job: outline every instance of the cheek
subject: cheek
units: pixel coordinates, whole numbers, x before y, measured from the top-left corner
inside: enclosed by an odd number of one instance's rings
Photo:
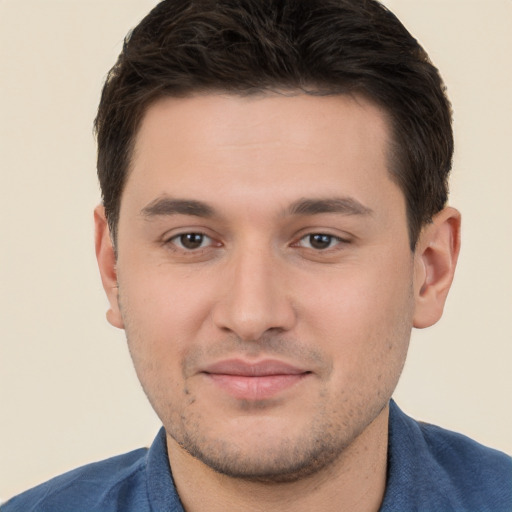
[[[388,324],[393,325],[397,317],[402,317],[409,312],[413,300],[412,285],[412,260],[406,260],[401,263],[383,262],[379,265],[372,265],[359,262],[333,269],[322,274],[309,275],[305,273],[294,282],[303,284],[296,291],[302,315],[325,320],[325,324],[333,326],[343,324],[343,329],[350,329],[354,326],[355,333],[362,328],[383,327]]]
[[[131,272],[128,279],[120,272],[119,281],[119,301],[129,347],[132,358],[139,377],[142,381],[149,375],[155,374],[163,363],[167,365],[176,363],[183,348],[179,345],[181,337],[177,333],[180,329],[180,322],[183,318],[183,306],[179,298],[168,289],[164,280],[146,273],[139,279],[135,272]],[[169,375],[176,374],[174,367],[172,372],[164,372]]]
[[[191,336],[200,327],[201,321],[208,312],[208,305],[211,301],[200,275],[189,272],[178,272],[165,264],[156,266],[142,269],[138,271],[137,266],[130,266],[129,276],[120,271],[119,281],[121,301],[125,314],[133,325],[149,337],[148,342],[159,341],[163,343],[168,343],[175,339],[179,344],[184,334],[183,330]]]
[[[197,348],[199,341],[211,339],[211,333],[206,332],[210,324],[207,320],[213,301],[211,288],[205,286],[204,277],[201,272],[189,273],[172,271],[167,264],[141,268],[134,265],[129,266],[130,271],[125,273],[121,265],[119,275],[119,297],[130,353],[138,376],[148,396],[156,409],[155,400],[166,402],[171,396],[176,397],[181,395],[185,386],[182,364]]]
[[[162,280],[153,281],[146,275],[144,280],[140,282],[133,278],[126,281],[120,279],[119,288],[120,303],[129,351],[139,380],[153,408],[164,424],[179,421],[179,413],[187,400],[181,362],[186,356],[188,343],[184,336],[185,328],[180,304],[171,294],[162,290]]]
[[[412,265],[408,260],[401,265],[389,265],[386,273],[379,266],[374,269],[368,266],[364,269],[353,267],[333,274],[325,281],[323,287],[307,287],[309,293],[302,293],[304,300],[300,308],[307,339],[317,339],[331,354],[342,371],[356,380],[378,378],[382,374],[394,375],[400,373],[406,354],[411,331],[414,306],[411,280]],[[403,272],[410,267],[411,272]]]

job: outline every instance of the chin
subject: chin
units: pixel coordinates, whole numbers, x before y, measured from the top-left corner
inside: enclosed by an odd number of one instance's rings
[[[341,456],[347,444],[343,436],[327,433],[316,425],[311,425],[300,433],[292,429],[274,428],[267,424],[265,429],[250,429],[253,434],[241,437],[241,428],[236,432],[214,436],[211,432],[202,435],[190,428],[184,429],[184,435],[173,435],[172,431],[168,431],[169,436],[186,452],[217,473],[241,480],[266,483],[284,483],[298,481],[325,470],[334,464]],[[261,434],[266,431],[267,435]]]

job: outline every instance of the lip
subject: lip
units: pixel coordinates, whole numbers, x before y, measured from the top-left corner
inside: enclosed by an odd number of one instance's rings
[[[202,372],[212,383],[235,398],[245,400],[257,401],[271,398],[299,383],[312,372],[277,360],[264,360],[253,363],[237,359],[231,359],[215,363],[205,368]]]

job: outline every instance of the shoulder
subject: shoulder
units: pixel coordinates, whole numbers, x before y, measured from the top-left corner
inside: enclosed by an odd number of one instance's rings
[[[430,424],[418,423],[432,459],[443,472],[455,488],[461,490],[466,500],[471,500],[482,505],[493,503],[496,508],[489,508],[489,510],[507,510],[512,511],[512,458],[506,454],[494,449],[485,446],[463,435]],[[506,504],[509,508],[498,508],[498,504]]]
[[[116,456],[103,461],[86,465],[52,479],[11,499],[0,508],[1,512],[68,512],[76,510],[78,505],[82,510],[107,512],[117,510],[127,511],[131,510],[146,511],[147,497],[145,471],[147,449],[143,448],[122,455]]]
[[[478,472],[473,474],[473,478],[478,477],[482,473],[488,473],[497,477],[502,477],[506,476],[506,471],[512,471],[512,458],[503,452],[487,447],[461,434],[441,428],[437,426],[422,422],[418,422],[419,427],[423,435],[424,440],[429,448],[432,455],[449,470],[451,468],[464,474],[469,467],[478,468]],[[508,477],[512,476],[509,472]]]
[[[463,435],[426,423],[418,422],[407,416],[392,401],[390,409],[390,428],[388,490],[388,504],[407,506],[413,504],[412,510],[445,510],[491,512],[512,512],[512,458],[502,452],[486,447]]]

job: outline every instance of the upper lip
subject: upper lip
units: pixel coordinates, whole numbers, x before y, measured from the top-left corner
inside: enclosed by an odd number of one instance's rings
[[[308,371],[290,364],[278,360],[268,359],[255,362],[250,362],[239,359],[230,359],[214,363],[206,367],[202,370],[204,373],[230,375],[253,377],[257,377],[275,375],[297,375],[309,372]]]

